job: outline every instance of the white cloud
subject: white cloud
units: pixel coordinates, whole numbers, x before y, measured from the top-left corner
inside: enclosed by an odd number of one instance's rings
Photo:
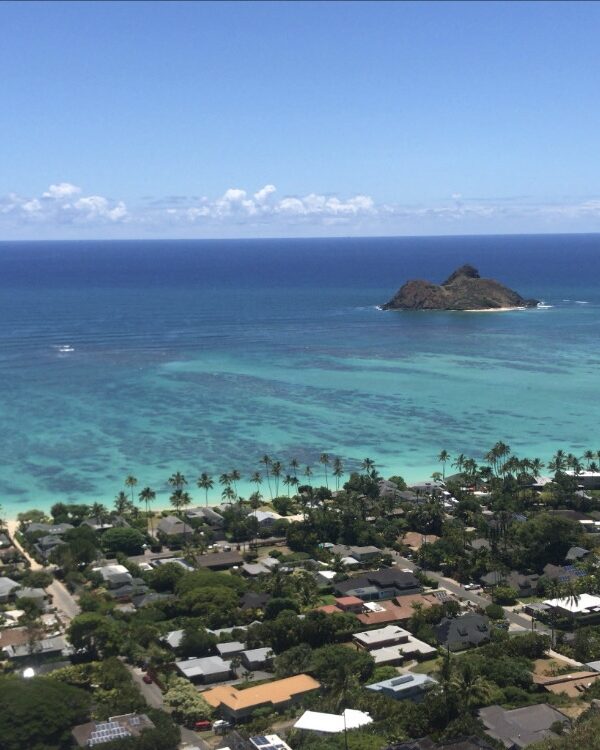
[[[50,185],[48,191],[44,192],[42,197],[47,198],[51,198],[59,200],[81,193],[81,188],[70,183],[66,182],[60,182],[62,183]]]
[[[457,192],[437,204],[415,205],[376,202],[371,196],[361,193],[345,196],[311,192],[300,195],[279,195],[275,186],[269,183],[253,191],[237,187],[228,188],[218,197],[187,198],[183,196],[156,198],[149,202],[141,200],[136,209],[131,209],[121,200],[83,191],[80,187],[67,182],[57,182],[38,195],[24,196],[12,193],[0,197],[0,238],[12,235],[59,236],[214,236],[274,236],[318,234],[322,228],[324,234],[429,234],[518,231],[600,231],[600,199],[592,198],[578,201],[536,202],[521,197],[489,200],[468,198]]]

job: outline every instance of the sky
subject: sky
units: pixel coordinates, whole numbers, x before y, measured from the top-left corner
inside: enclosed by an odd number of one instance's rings
[[[0,239],[429,235],[444,234],[600,231],[600,3],[558,2],[231,2],[4,2],[0,2]]]

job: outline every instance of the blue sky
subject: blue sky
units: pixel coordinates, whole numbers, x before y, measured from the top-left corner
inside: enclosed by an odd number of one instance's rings
[[[451,3],[348,3],[8,2],[0,4],[0,239],[82,237],[212,237],[600,231],[600,51],[600,3]]]

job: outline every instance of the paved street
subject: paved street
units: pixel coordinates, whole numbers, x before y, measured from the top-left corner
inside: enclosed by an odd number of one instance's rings
[[[425,571],[427,576],[437,581],[441,587],[446,589],[459,598],[472,602],[477,605],[484,608],[492,602],[491,598],[479,591],[471,591],[467,590],[460,584],[454,580],[443,576],[442,574],[430,571]],[[527,615],[515,612],[507,608],[504,608],[505,615],[508,622],[516,626],[530,630],[532,629],[532,619]],[[393,551],[392,555],[395,560],[398,567],[414,570],[415,566],[413,562],[401,556]],[[535,631],[542,634],[550,634],[550,630],[547,626],[537,620],[535,623]]]
[[[144,674],[140,668],[132,666],[124,662],[127,668],[130,672],[135,682],[146,702],[151,708],[164,709],[164,704],[162,691],[160,689],[154,682],[149,684],[145,683],[142,678]]]

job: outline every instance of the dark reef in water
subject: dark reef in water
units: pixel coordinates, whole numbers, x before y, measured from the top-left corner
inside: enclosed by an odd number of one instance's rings
[[[381,306],[385,310],[446,310],[450,311],[471,310],[487,310],[522,307],[536,307],[538,300],[524,298],[495,280],[481,278],[477,269],[468,264],[462,266],[455,271],[440,285],[421,280],[411,280],[404,284],[390,301]]]

